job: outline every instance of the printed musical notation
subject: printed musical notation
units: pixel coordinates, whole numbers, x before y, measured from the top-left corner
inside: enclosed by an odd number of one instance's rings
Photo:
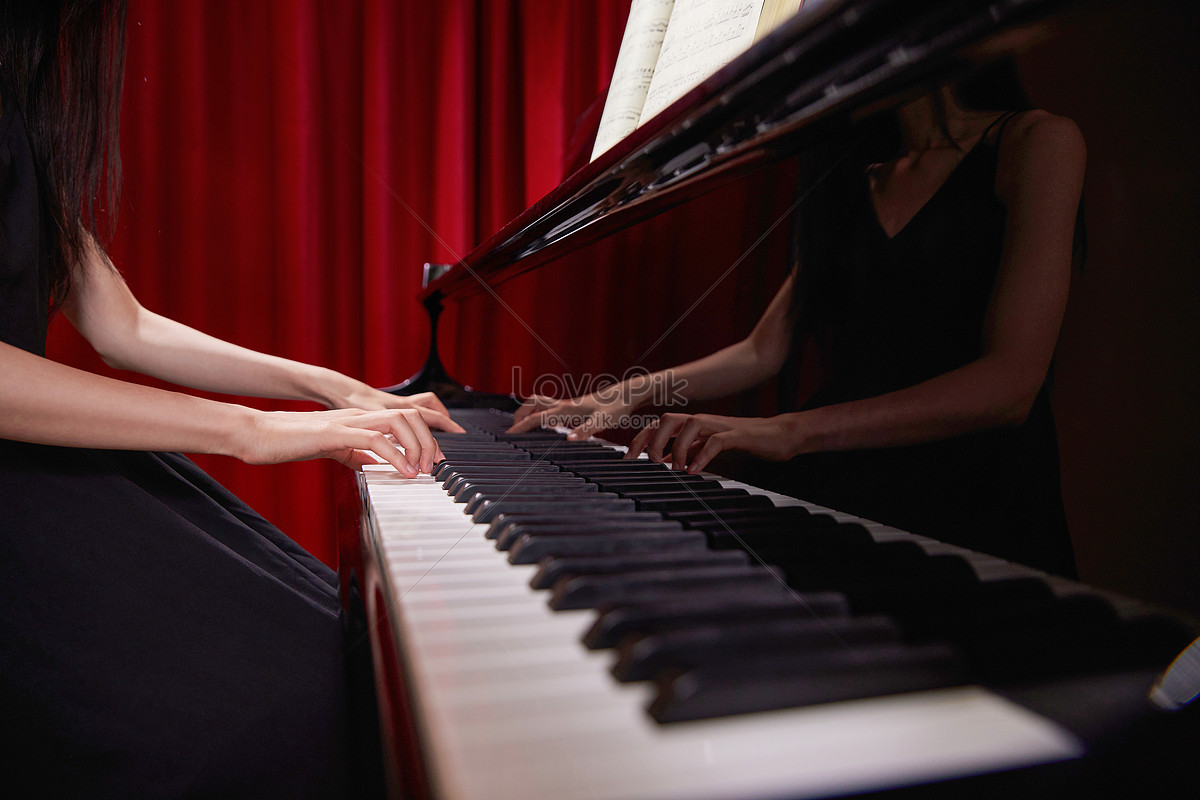
[[[594,159],[739,55],[767,30],[800,9],[803,0],[633,0],[592,155]]]

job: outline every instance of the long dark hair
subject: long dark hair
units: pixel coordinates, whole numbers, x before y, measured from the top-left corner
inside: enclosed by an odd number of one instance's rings
[[[120,194],[121,167],[118,144],[120,98],[124,68],[125,0],[5,0],[0,6],[0,84],[6,92],[2,102],[15,104],[22,115],[34,155],[40,190],[43,231],[48,245],[51,308],[58,308],[69,292],[71,270],[79,262],[91,236],[103,245],[114,229]]]

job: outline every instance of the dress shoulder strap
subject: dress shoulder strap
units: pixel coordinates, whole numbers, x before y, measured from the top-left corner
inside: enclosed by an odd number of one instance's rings
[[[1002,114],[991,122],[981,135],[980,142],[986,142],[993,129],[998,129],[994,144],[998,145],[1003,136],[1005,127],[1015,116],[1022,112],[1018,110],[1012,110]]]

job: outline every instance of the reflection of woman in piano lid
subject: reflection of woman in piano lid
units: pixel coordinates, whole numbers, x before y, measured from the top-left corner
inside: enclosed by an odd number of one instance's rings
[[[864,135],[805,202],[798,217],[798,264],[747,339],[673,371],[673,386],[685,381],[687,400],[704,400],[749,388],[777,374],[792,351],[818,354],[825,381],[800,410],[764,419],[698,414],[664,414],[657,427],[641,431],[629,449],[697,472],[723,451],[741,451],[787,465],[771,467],[769,484],[803,499],[1059,573],[1073,576],[1074,564],[1059,488],[1057,445],[1047,383],[1074,263],[1083,246],[1077,223],[1085,159],[1085,144],[1073,121],[1030,108],[1010,66],[1003,64],[954,89],[940,88],[898,109],[894,124]],[[518,429],[563,412],[595,414],[576,434],[588,434],[599,414],[615,420],[648,400],[657,376],[651,375],[598,394],[559,403],[537,400],[518,411]]]
[[[271,796],[328,797],[344,795],[346,714],[336,575],[199,470],[175,450],[228,454],[256,464],[327,456],[354,466],[374,453],[406,474],[429,468],[439,450],[427,427],[457,428],[434,396],[411,404],[335,372],[255,353],[206,336],[141,308],[97,241],[93,199],[106,182],[110,212],[117,183],[103,174],[116,163],[116,131],[125,8],[121,0],[6,0],[0,8],[0,587],[0,715],[7,784],[37,786],[41,796],[249,795],[268,787]],[[44,358],[49,307],[60,309],[109,363],[184,385],[235,394],[317,401],[338,411],[271,413],[99,377]]]

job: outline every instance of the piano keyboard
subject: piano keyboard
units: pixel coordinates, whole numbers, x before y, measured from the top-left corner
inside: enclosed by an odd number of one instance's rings
[[[399,664],[430,796],[447,800],[526,798],[825,798],[1078,759],[1088,746],[1065,726],[981,684],[1057,681],[1078,664],[1022,666],[1030,651],[998,668],[991,658],[1012,638],[1001,620],[987,637],[947,613],[940,629],[912,611],[929,605],[881,606],[904,581],[880,580],[881,570],[917,561],[951,575],[968,568],[976,586],[961,595],[987,610],[986,593],[1042,587],[1052,598],[1050,613],[1091,613],[1078,605],[1102,600],[1096,592],[1066,581],[729,480],[686,478],[646,462],[613,461],[614,449],[594,443],[569,443],[549,433],[503,438],[509,419],[495,411],[455,411],[468,436],[438,435],[448,460],[432,475],[407,480],[385,464],[362,471],[364,553],[380,567],[370,624],[390,629],[374,643]],[[799,560],[777,536],[781,524],[795,527],[816,549]],[[1167,665],[1171,659],[1144,649],[1140,663],[1108,662],[1109,671]],[[1093,655],[1083,638],[1065,652]],[[967,636],[945,642],[943,632],[963,630]],[[1167,650],[1184,640],[1172,630]],[[1036,638],[1029,648],[1055,650]],[[682,491],[678,479],[698,481]]]

